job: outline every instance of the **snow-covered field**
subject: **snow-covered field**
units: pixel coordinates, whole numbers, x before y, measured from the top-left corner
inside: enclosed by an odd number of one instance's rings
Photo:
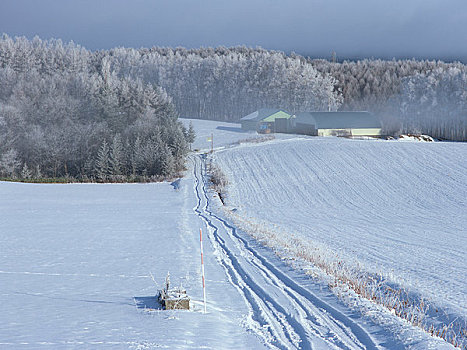
[[[261,348],[261,342],[241,326],[240,321],[248,309],[237,301],[237,293],[214,258],[212,246],[205,244],[205,260],[208,291],[208,315],[201,314],[202,290],[201,286],[198,229],[201,223],[193,209],[196,203],[192,178],[182,180],[180,190],[176,191],[168,183],[156,184],[103,184],[39,185],[0,182],[0,349],[84,349],[107,348],[127,349],[180,348]],[[195,302],[193,312],[145,311],[144,306],[151,308],[157,307],[154,302],[158,287],[161,288],[168,270],[173,284],[182,283]],[[157,285],[151,280],[150,273],[154,275]]]
[[[223,217],[220,202],[205,184],[206,165],[203,156],[191,155],[179,191],[168,184],[111,184],[38,185],[0,182],[0,349],[115,348],[130,349],[177,348],[248,349],[270,348],[357,349],[452,348],[442,340],[433,338],[377,307],[354,299],[367,310],[364,316],[329,292],[326,281],[313,280],[290,266]],[[196,148],[210,148],[205,136],[213,133],[217,151],[214,156],[230,178],[228,209],[252,222],[275,224],[276,233],[293,232],[350,260],[357,258],[369,269],[380,269],[395,280],[427,295],[458,313],[465,313],[465,197],[466,168],[463,144],[425,144],[309,138],[280,135],[274,141],[258,144],[230,144],[258,135],[239,131],[239,125],[193,120],[198,136]],[[193,301],[191,311],[160,311],[154,297],[169,270],[173,284],[183,283]],[[207,283],[208,313],[203,315],[198,230],[201,226],[205,233],[204,251]]]
[[[187,127],[192,123],[196,132],[196,139],[192,146],[192,149],[203,150],[211,150],[211,137],[213,134],[214,144],[213,142],[214,149],[221,149],[238,145],[239,142],[250,141],[256,139],[261,139],[269,137],[273,137],[277,139],[287,139],[295,136],[285,134],[265,135],[258,134],[253,131],[246,131],[241,129],[241,125],[236,123],[230,123],[196,119],[189,119],[183,118],[179,120]]]
[[[214,147],[224,147],[246,138],[252,137],[256,137],[256,132],[248,132],[241,129],[241,125],[234,123],[216,122],[205,120],[183,118],[179,120],[187,127],[192,123],[196,132],[196,139],[192,146],[192,149],[198,149],[202,150],[211,148],[211,135],[214,135]]]
[[[350,140],[335,138],[298,138],[294,140],[278,140],[259,145],[243,145],[237,148],[218,152],[215,158],[229,179],[227,206],[235,209],[237,219],[271,227],[283,236],[291,233],[310,242],[324,251],[346,261],[359,261],[369,272],[378,272],[411,291],[416,292],[456,316],[465,317],[467,310],[467,143],[423,143],[388,141]]]

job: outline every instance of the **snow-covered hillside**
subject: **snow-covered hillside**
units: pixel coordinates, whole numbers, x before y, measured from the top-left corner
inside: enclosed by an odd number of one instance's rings
[[[302,138],[293,140],[280,140],[258,146],[249,145],[218,152],[215,158],[229,179],[227,203],[230,209],[235,208],[237,220],[271,227],[277,234],[293,234],[312,243],[337,259],[358,260],[367,271],[382,272],[384,276],[461,317],[467,315],[467,216],[466,212],[467,186],[467,143],[402,143],[394,141],[362,141],[333,138]]]
[[[461,210],[464,205],[465,162],[461,159],[462,144],[425,144],[309,138],[280,135],[272,142],[238,144],[236,141],[259,135],[245,133],[232,126],[223,129],[215,122],[193,121],[198,135],[199,148],[203,148],[201,135],[214,133],[217,160],[230,178],[228,206],[224,207],[214,193],[208,190],[206,156],[193,153],[188,159],[186,175],[177,191],[169,183],[151,184],[87,184],[43,185],[0,182],[0,349],[125,348],[136,349],[173,348],[252,349],[268,348],[359,349],[453,349],[450,345],[423,332],[371,303],[356,299],[352,301],[367,311],[362,315],[329,291],[326,280],[313,279],[291,266],[233,224],[230,218],[235,216],[257,223],[270,222],[276,234],[292,232],[322,247],[329,247],[341,257],[352,260],[356,256],[370,269],[381,269],[396,280],[422,292],[429,292],[457,312],[462,312],[465,282],[461,279],[465,263],[465,215]],[[155,300],[157,289],[161,287],[168,270],[173,284],[183,284],[193,302],[191,311],[161,311]],[[203,314],[198,230],[201,226],[205,235],[204,254],[207,283],[208,314]],[[432,238],[434,229],[448,228],[439,239]],[[450,221],[444,225],[425,217],[434,212],[439,220]],[[414,243],[417,230],[421,230],[423,238]],[[221,206],[233,215],[222,216]],[[410,246],[414,264],[409,262]],[[425,288],[431,280],[435,288]],[[437,268],[450,270],[443,274]]]

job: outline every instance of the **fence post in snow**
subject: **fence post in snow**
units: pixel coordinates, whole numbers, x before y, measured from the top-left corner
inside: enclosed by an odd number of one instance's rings
[[[203,254],[202,235],[202,231],[200,227],[200,242],[201,260],[202,278],[203,291],[204,309],[204,313],[206,313],[206,298],[205,279],[204,267]]]

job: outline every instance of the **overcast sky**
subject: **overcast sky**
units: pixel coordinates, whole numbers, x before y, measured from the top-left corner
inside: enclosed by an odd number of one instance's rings
[[[403,57],[432,58],[467,61],[467,0],[229,0],[55,0],[0,0],[0,33],[31,38],[36,35],[44,39],[59,38],[65,41],[73,41],[93,50],[122,46],[130,47],[173,46],[198,47],[203,46],[226,46],[243,45],[296,52],[314,57],[330,57],[332,51],[336,51],[338,59],[368,57],[399,58]]]

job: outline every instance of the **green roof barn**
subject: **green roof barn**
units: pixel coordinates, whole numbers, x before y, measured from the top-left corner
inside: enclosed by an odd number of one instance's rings
[[[289,120],[291,117],[291,115],[284,111],[279,109],[260,109],[240,119],[242,130],[251,130],[265,133],[274,132],[286,132],[290,131],[290,125]]]

